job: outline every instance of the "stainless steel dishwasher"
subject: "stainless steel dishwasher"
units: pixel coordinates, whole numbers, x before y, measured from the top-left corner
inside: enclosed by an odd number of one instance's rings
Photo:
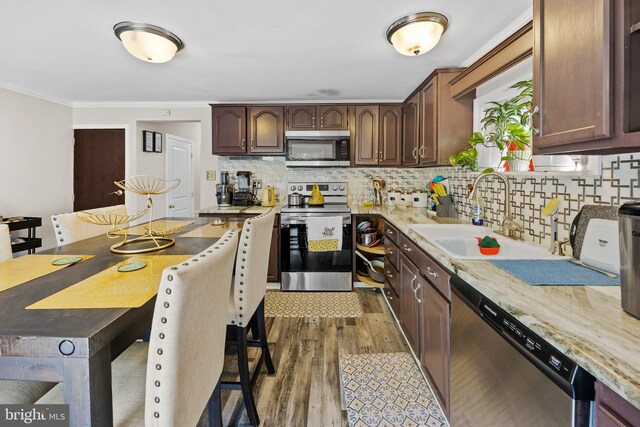
[[[471,426],[511,426],[524,427],[591,426],[595,378],[522,324],[455,275],[451,281],[453,292],[452,298],[451,343],[451,390],[450,423],[452,427]]]

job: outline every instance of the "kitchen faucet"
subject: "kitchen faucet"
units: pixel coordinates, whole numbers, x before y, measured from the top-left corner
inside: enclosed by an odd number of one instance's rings
[[[476,177],[472,185],[472,189],[469,197],[472,201],[476,199],[478,184],[484,179],[491,177],[495,177],[501,179],[505,185],[505,215],[501,225],[501,229],[498,233],[517,240],[523,240],[522,233],[524,232],[524,228],[522,225],[515,221],[511,212],[511,193],[510,184],[507,178],[502,174],[495,172],[491,172],[489,173],[482,173]]]

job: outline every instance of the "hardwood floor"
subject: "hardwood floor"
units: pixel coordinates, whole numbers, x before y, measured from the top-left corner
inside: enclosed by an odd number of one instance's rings
[[[369,289],[356,289],[365,313],[362,318],[267,318],[269,344],[276,369],[276,375],[268,376],[264,367],[257,381],[254,393],[262,426],[347,426],[346,411],[342,407],[340,391],[339,355],[351,353],[372,353],[409,351],[381,294]],[[223,421],[225,426],[249,426],[240,391],[223,391]],[[233,379],[237,366],[233,357],[229,356],[225,362],[225,379]],[[206,421],[204,416],[201,425]]]

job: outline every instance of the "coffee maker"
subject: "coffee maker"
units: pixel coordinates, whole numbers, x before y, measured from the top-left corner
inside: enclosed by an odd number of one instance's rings
[[[248,206],[253,205],[255,201],[255,197],[252,191],[251,182],[251,177],[252,173],[248,171],[237,171],[236,176],[237,190],[233,194],[233,204],[237,206]]]
[[[224,207],[231,206],[233,199],[234,188],[232,183],[230,183],[229,178],[229,172],[225,171],[221,171],[220,176],[220,183],[216,185],[216,194],[217,202],[218,206]]]

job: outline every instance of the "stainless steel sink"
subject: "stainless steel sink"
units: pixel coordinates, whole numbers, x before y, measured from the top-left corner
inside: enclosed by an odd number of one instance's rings
[[[511,239],[497,234],[490,228],[463,224],[415,224],[408,227],[414,231],[454,259],[471,260],[494,260],[517,259],[543,259],[547,260],[567,258],[553,255],[545,248],[535,245]],[[488,256],[480,253],[477,238],[482,238],[487,235],[496,238],[501,247],[497,255]]]

